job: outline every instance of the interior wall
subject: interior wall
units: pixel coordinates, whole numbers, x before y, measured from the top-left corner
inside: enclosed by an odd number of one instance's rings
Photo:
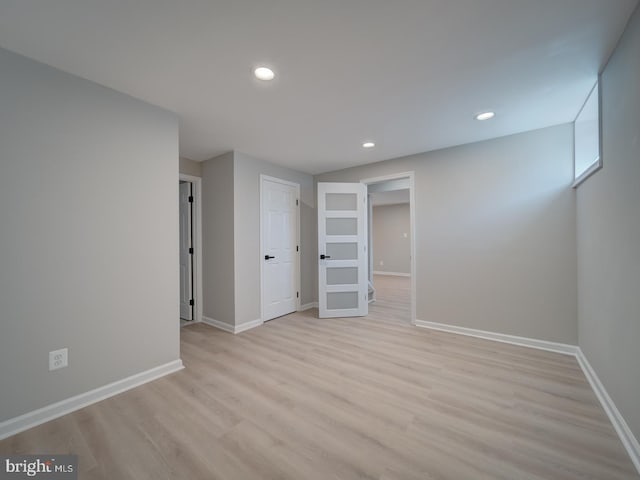
[[[178,120],[173,114],[99,85],[0,49],[0,286],[1,321],[0,326],[0,422],[158,366],[179,359],[178,260]],[[48,372],[48,351],[68,347],[69,367]]]
[[[203,162],[202,167],[202,245],[203,291],[203,316],[215,320],[232,325],[235,321],[235,278],[234,251],[234,160],[233,151]]]
[[[640,337],[640,163],[640,30],[640,11],[636,9],[618,46],[601,76],[602,96],[602,134],[603,168],[577,187],[578,280],[579,343],[581,348],[636,437],[640,439],[640,369],[640,349],[637,344]]]
[[[179,173],[198,177],[202,177],[202,162],[197,162],[180,156],[179,161]]]
[[[260,299],[260,265],[262,261],[260,247],[260,175],[267,175],[300,184],[300,195],[301,223],[300,227],[301,245],[300,255],[301,265],[301,304],[313,302],[315,289],[315,252],[317,251],[314,185],[312,176],[254,158],[239,152],[235,152],[235,168],[234,173],[235,193],[234,198],[235,220],[235,269],[236,325],[261,318]]]
[[[374,271],[411,274],[410,251],[410,204],[398,204],[396,205],[386,205],[374,206],[372,210],[373,234],[373,248]]]
[[[357,167],[315,176],[316,181],[358,182],[363,179],[411,171],[415,172],[415,214],[417,319],[570,344],[577,344],[577,318],[575,192],[570,188],[573,180],[572,125],[567,124],[506,137]]]

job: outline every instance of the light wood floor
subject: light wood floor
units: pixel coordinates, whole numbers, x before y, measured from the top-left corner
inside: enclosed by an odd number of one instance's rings
[[[556,479],[638,479],[635,469],[573,357],[408,326],[408,279],[377,278],[379,300],[366,318],[318,320],[314,310],[283,317],[236,336],[199,323],[182,328],[182,355],[186,369],[0,442],[0,453],[79,453],[81,479],[362,479]]]

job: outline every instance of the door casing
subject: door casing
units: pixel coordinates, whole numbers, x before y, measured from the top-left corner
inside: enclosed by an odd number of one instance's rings
[[[202,180],[200,177],[179,173],[179,180],[192,182],[192,193],[194,200],[192,222],[192,240],[194,244],[193,267],[193,281],[194,313],[193,323],[202,321],[203,309],[202,301],[203,297],[202,290],[202,192]]]
[[[192,227],[193,219],[193,202],[191,201],[193,196],[193,183],[180,180],[179,189],[180,244],[179,242],[180,260],[180,319],[192,322],[195,318],[195,309],[193,289],[194,284],[193,277],[193,253],[190,251],[194,244],[193,239],[193,231]]]
[[[366,185],[380,183],[390,180],[394,180],[408,178],[409,182],[410,210],[410,229],[411,281],[411,305],[410,309],[411,317],[411,324],[415,326],[416,318],[416,279],[415,228],[415,175],[414,171],[408,171],[376,177],[361,179],[360,182]],[[369,250],[369,256],[373,252]]]

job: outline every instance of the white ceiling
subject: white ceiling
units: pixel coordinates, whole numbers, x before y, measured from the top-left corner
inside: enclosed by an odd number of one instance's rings
[[[0,0],[0,46],[129,94],[177,113],[181,120],[181,155],[201,161],[232,149],[306,172],[317,173],[572,121],[623,30],[638,0],[135,0]],[[276,80],[268,85],[251,78],[252,68],[266,63],[276,70]],[[486,109],[496,110],[496,119],[482,123],[473,120],[473,114]],[[376,148],[364,151],[360,144],[367,139],[376,142]]]

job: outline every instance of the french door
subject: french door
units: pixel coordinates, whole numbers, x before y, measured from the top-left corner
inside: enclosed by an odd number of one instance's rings
[[[367,194],[366,185],[359,183],[318,183],[318,230],[319,276],[319,318],[364,316],[368,314],[368,280],[367,231]]]

